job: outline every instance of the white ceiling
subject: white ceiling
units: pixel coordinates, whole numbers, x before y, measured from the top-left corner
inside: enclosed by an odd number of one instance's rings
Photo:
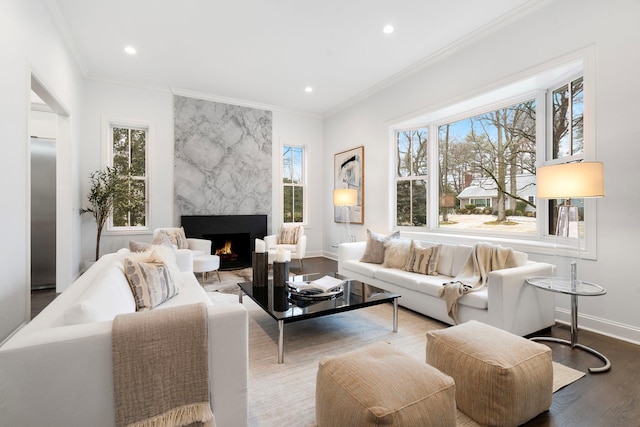
[[[509,17],[526,12],[535,0],[115,0],[45,0],[88,78],[145,86],[168,88],[181,92],[235,99],[292,110],[321,114],[334,111],[358,96],[369,91],[460,41],[487,30]],[[124,54],[124,45],[132,45],[138,50],[135,56]],[[388,24],[395,26],[395,32],[388,36],[381,29]],[[304,92],[305,86],[313,86],[313,93]]]

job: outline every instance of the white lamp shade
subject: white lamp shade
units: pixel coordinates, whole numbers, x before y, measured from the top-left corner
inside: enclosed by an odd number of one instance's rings
[[[603,163],[599,162],[581,162],[577,163],[568,163],[541,167],[537,169],[536,176],[537,197],[543,199],[556,199],[604,197],[604,172]]]
[[[333,200],[334,206],[355,206],[357,203],[357,191],[354,189],[335,189],[333,193]]]

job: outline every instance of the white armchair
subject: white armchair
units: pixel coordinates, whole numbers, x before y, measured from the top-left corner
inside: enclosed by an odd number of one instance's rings
[[[307,236],[304,233],[304,227],[300,225],[283,225],[280,228],[279,233],[277,234],[265,236],[265,248],[269,253],[269,262],[272,262],[276,251],[279,249],[283,249],[291,252],[291,259],[297,259],[301,270],[303,267],[303,258],[305,257]]]
[[[211,240],[195,238],[185,238],[183,228],[172,227],[170,228],[158,228],[153,231],[154,240],[159,238],[160,233],[166,234],[173,245],[176,246],[176,251],[181,252],[191,252],[191,263],[197,257],[203,255],[211,255],[211,248],[212,244]]]

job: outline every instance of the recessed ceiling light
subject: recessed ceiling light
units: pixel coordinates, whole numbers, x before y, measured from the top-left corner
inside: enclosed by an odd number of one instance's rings
[[[387,25],[383,28],[383,32],[386,34],[390,34],[394,32],[394,27],[391,25]]]
[[[134,47],[130,46],[126,46],[124,49],[124,51],[128,54],[132,55],[136,54],[136,49]]]
[[[313,89],[311,86],[308,86],[304,88],[305,92],[310,93],[314,90]]]

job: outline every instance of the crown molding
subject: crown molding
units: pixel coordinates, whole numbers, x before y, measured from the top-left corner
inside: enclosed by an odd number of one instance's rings
[[[314,118],[322,118],[322,115],[308,112],[284,108],[279,106],[234,98],[215,95],[209,93],[175,88],[170,89],[174,95],[227,104],[258,109],[263,110],[280,112]]]

